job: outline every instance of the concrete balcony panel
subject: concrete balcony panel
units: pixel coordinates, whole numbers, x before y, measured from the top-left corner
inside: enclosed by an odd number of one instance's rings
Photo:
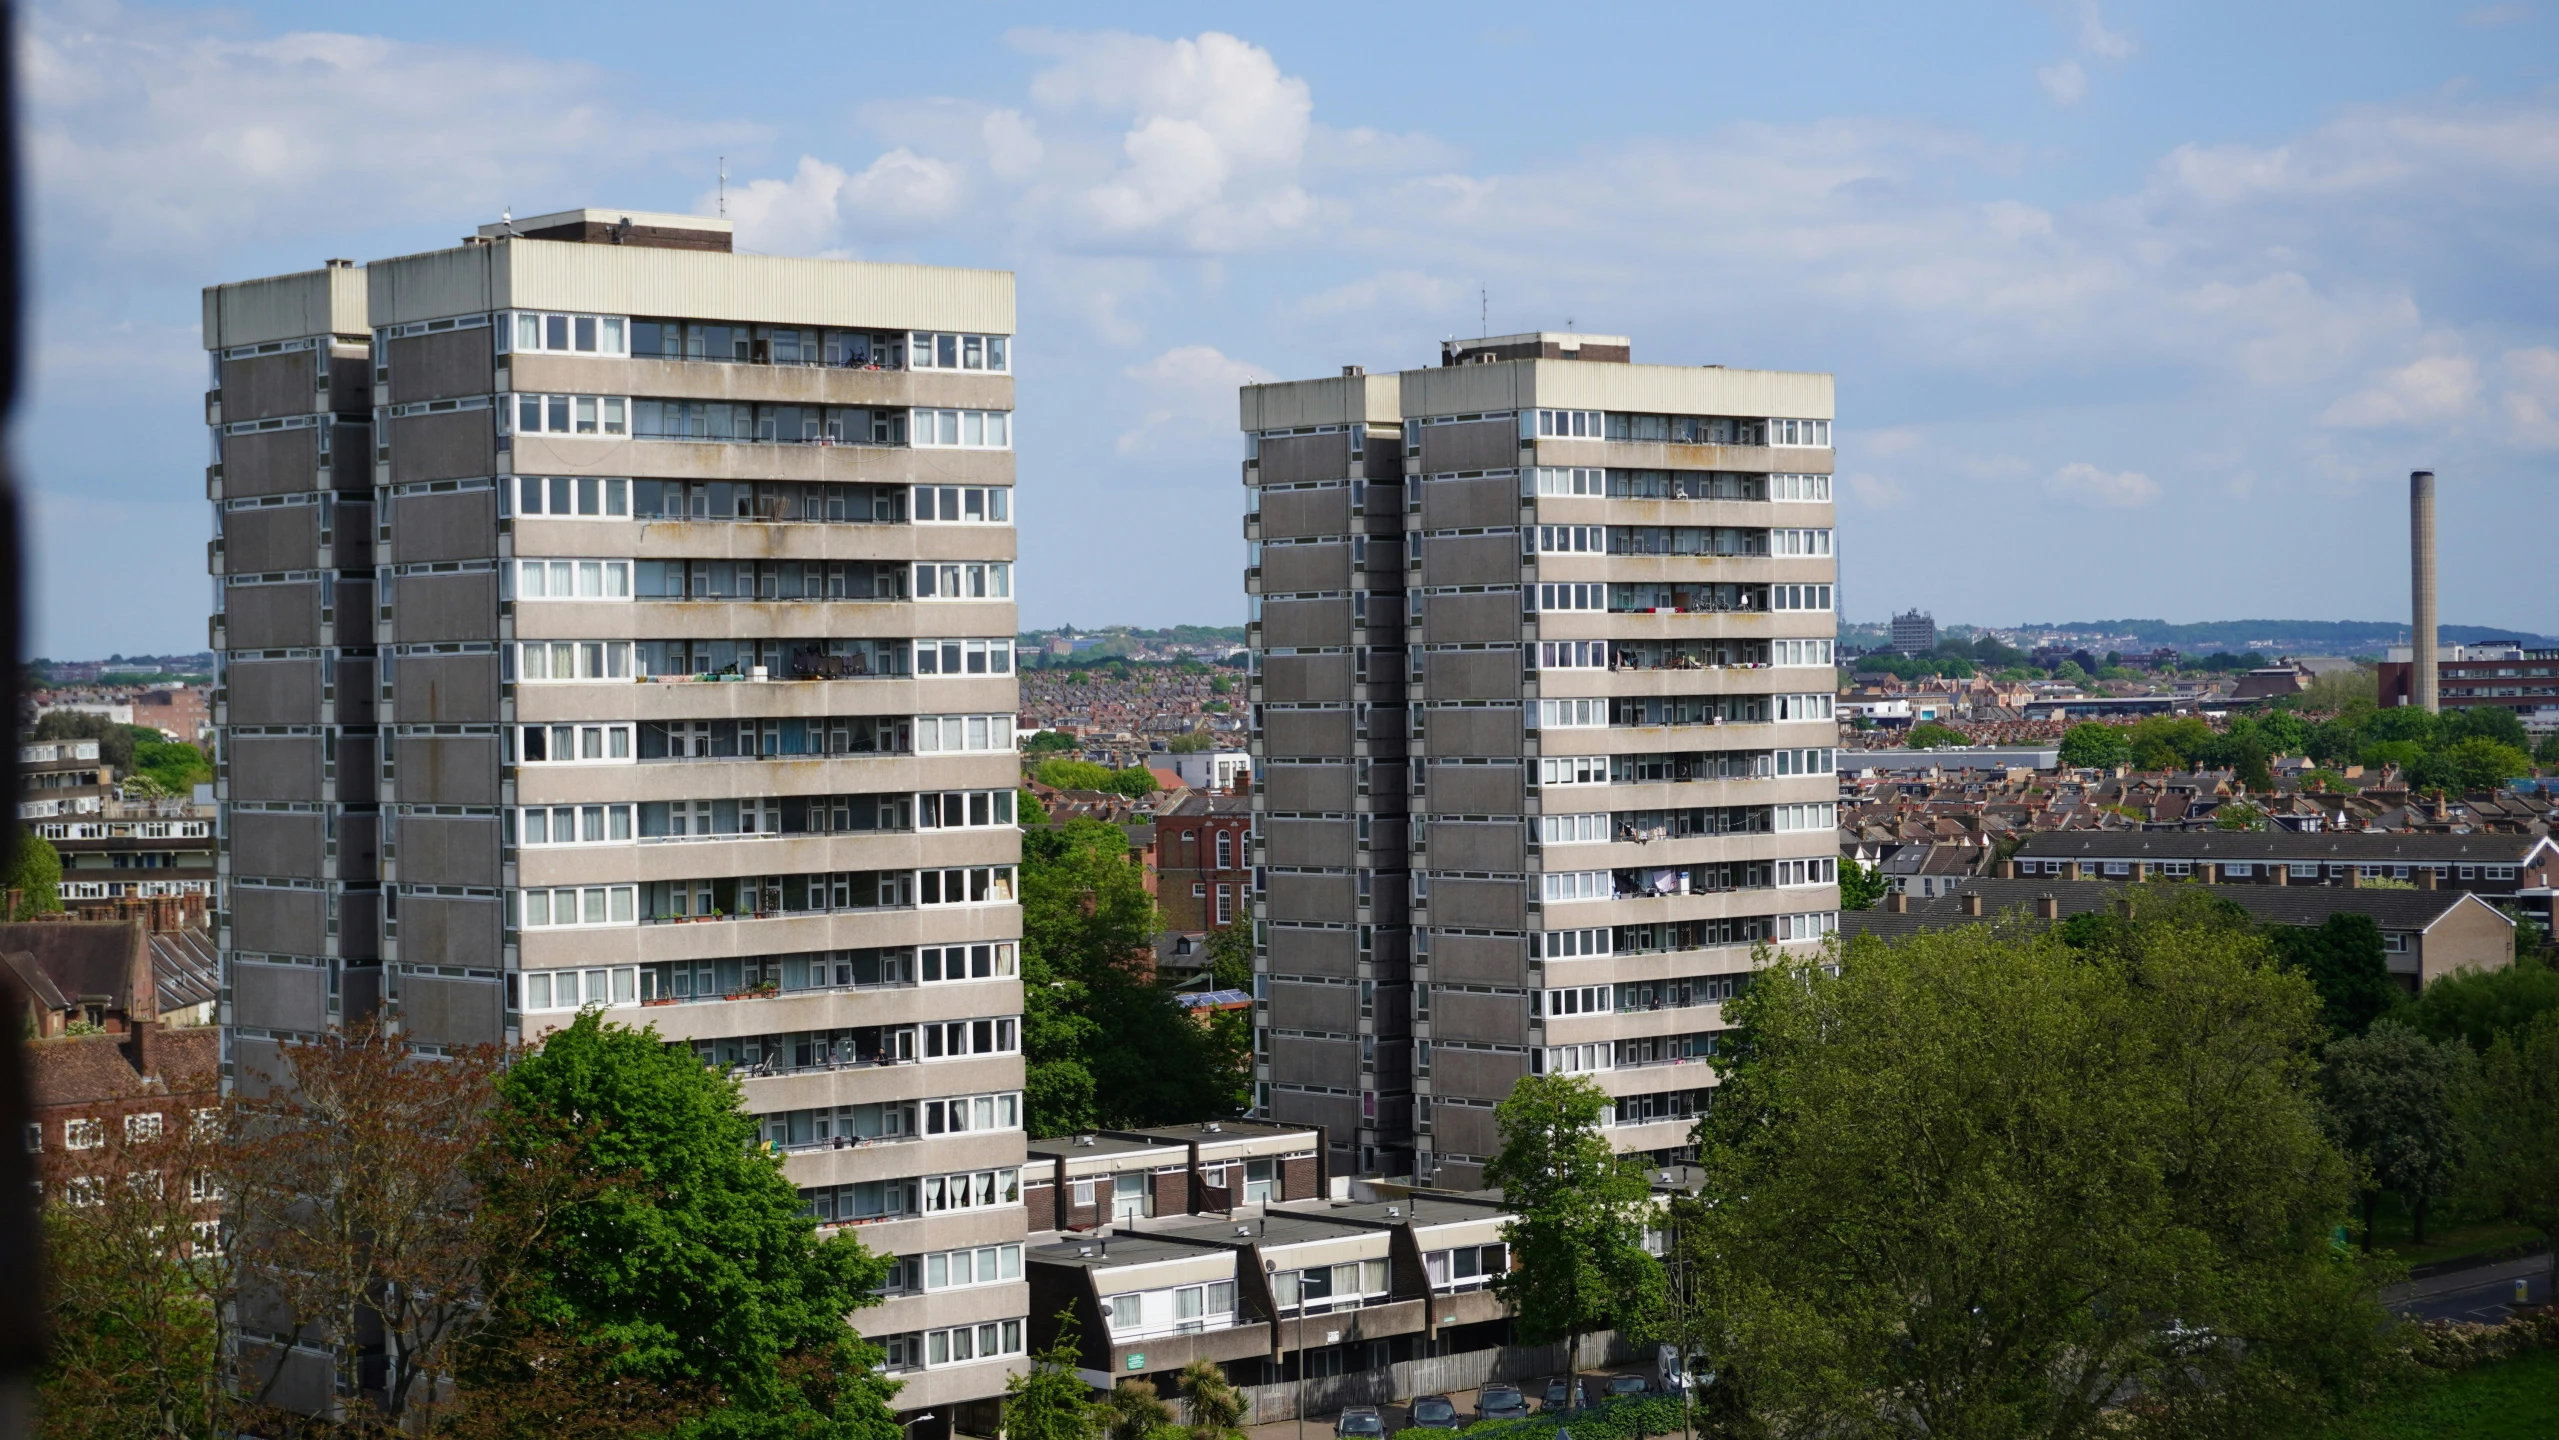
[[[885,1298],[879,1305],[856,1312],[863,1333],[882,1335],[987,1321],[1025,1318],[1030,1301],[1027,1279]],[[902,1391],[898,1404],[907,1404]]]
[[[1014,604],[1008,600],[911,601],[907,600],[641,600],[625,601],[553,601],[517,602],[514,631],[520,639],[782,639],[794,641],[822,638],[1003,637],[1014,634]]]
[[[699,680],[675,677],[628,682],[518,683],[513,690],[518,721],[691,720],[1007,713],[1018,707],[1018,682],[1010,674],[981,676],[867,677],[836,680]]]
[[[1546,792],[1542,809],[1549,813],[1577,812],[1605,807],[1613,811],[1723,805],[1801,803],[1836,800],[1838,791],[1835,775],[1813,775],[1671,783],[1654,783],[1553,789]]]
[[[729,760],[651,760],[631,766],[528,766],[517,769],[515,799],[524,804],[592,803],[614,801],[726,799],[770,796],[893,793],[929,790],[1009,788],[1018,782],[1019,760],[1012,751],[928,755],[860,755]]]
[[[767,480],[884,484],[1011,485],[1016,471],[1013,451],[1001,450],[865,445],[784,444],[705,440],[647,440],[619,437],[514,435],[511,468],[518,474],[624,476],[692,480]]]
[[[815,872],[912,869],[918,867],[1013,864],[1020,860],[1020,833],[1011,826],[914,832],[855,833],[835,835],[717,836],[626,845],[570,845],[526,848],[516,853],[518,883],[525,886],[590,885],[750,875],[796,876]]]
[[[804,1148],[785,1152],[785,1173],[796,1184],[806,1188],[972,1170],[1020,1167],[1023,1163],[1026,1140],[1022,1131],[1012,1130],[875,1143],[844,1148]],[[751,1102],[749,1108],[760,1112],[846,1102],[811,1099],[806,1105]],[[945,1088],[930,1092],[937,1095],[971,1092]]]
[[[1542,1024],[1545,1045],[1573,1044],[1682,1035],[1721,1028],[1721,1004],[1704,1005],[1545,1018]],[[1567,982],[1550,975],[1550,985],[1594,983],[1580,978]]]
[[[970,1401],[1003,1397],[1016,1373],[1029,1370],[1030,1362],[1026,1356],[1011,1356],[934,1367],[930,1369],[896,1371],[892,1376],[900,1386],[893,1403],[902,1414],[928,1410],[947,1415],[952,1407]],[[869,1311],[859,1311],[851,1318],[863,1333],[884,1335],[898,1332],[864,1329],[871,1323]]]
[[[611,1020],[636,1027],[646,1023],[670,1039],[702,1040],[1016,1015],[1021,1007],[1020,981],[1008,978],[943,984],[879,986],[787,992],[762,998],[606,1007]],[[575,964],[603,965],[632,963],[628,950],[612,955],[563,955],[547,948],[538,953],[529,936],[523,966],[535,970]],[[907,1077],[843,1082],[878,1090],[854,1099],[914,1098],[923,1080]],[[935,1060],[930,1066],[993,1066],[992,1075],[1011,1074],[1018,1085],[1020,1059],[998,1056],[980,1060]],[[576,1012],[556,1011],[527,1015],[526,1039],[570,1024]],[[868,1066],[813,1073],[831,1077],[878,1076],[925,1063],[905,1062],[901,1065]],[[778,1083],[792,1076],[758,1078],[753,1084]],[[980,1089],[1016,1088],[996,1082]],[[778,1103],[760,1108],[792,1108]]]
[[[814,561],[983,560],[1015,558],[1018,532],[1011,525],[956,525],[854,522],[575,519],[535,516],[511,520],[516,555]]]
[[[1680,444],[1661,442],[1600,441],[1545,438],[1532,443],[1536,465],[1607,466],[1616,468],[1732,471],[1747,473],[1831,473],[1834,467],[1835,451],[1829,448]]]
[[[1543,910],[1545,929],[1705,920],[1832,910],[1839,908],[1836,886],[1778,889],[1762,889],[1596,901],[1579,901],[1546,905]]]
[[[1022,930],[1019,904],[945,906],[801,914],[767,918],[721,919],[639,926],[637,959],[643,962],[718,959],[825,950],[1018,940]]]
[[[902,371],[641,358],[608,358],[519,352],[499,358],[508,375],[499,385],[513,390],[863,407],[1011,409],[1015,400],[1012,375],[961,371]]]
[[[1603,1131],[1613,1149],[1620,1153],[1645,1152],[1681,1147],[1691,1143],[1695,1121],[1691,1118],[1676,1118],[1629,1125],[1613,1125]],[[1684,1088],[1666,1084],[1658,1089]]]
[[[1710,526],[1748,528],[1829,528],[1835,523],[1835,507],[1830,503],[1577,496],[1537,496],[1531,502],[1536,524],[1601,524],[1655,526]],[[1810,470],[1790,473],[1819,473]]]
[[[1026,1234],[1027,1211],[1019,1205],[948,1212],[925,1217],[902,1217],[821,1227],[821,1234],[849,1230],[873,1253],[905,1255],[953,1248],[1022,1241]],[[857,1311],[852,1318],[859,1323],[873,1312]]]
[[[1819,831],[1688,836],[1645,842],[1622,842],[1547,850],[1545,868],[1552,870],[1631,869],[1794,858],[1828,857],[1837,854],[1836,830],[1826,828]]]
[[[1732,611],[1677,614],[1550,611],[1537,616],[1539,639],[1604,639],[1616,641],[1662,641],[1763,640],[1775,638],[1831,638],[1836,632],[1834,617],[1826,612],[1785,611],[1781,612]],[[1555,684],[1586,673],[1626,679],[1656,676],[1687,677],[1738,674],[1763,675],[1763,668],[1718,667],[1691,670],[1545,671],[1539,677],[1549,693],[1565,693]]]

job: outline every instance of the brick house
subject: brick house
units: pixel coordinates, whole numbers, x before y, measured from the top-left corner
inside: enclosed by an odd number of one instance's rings
[[[1249,906],[1251,806],[1250,795],[1191,793],[1155,818],[1158,896],[1166,931],[1203,931],[1229,924],[1246,915]]]

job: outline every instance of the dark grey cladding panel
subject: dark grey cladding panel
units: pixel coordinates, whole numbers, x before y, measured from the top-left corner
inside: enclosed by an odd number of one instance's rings
[[[397,496],[391,503],[391,560],[403,564],[490,558],[497,553],[497,508],[494,488],[434,494]]]
[[[1518,421],[1507,418],[1496,421],[1424,426],[1422,430],[1421,468],[1424,474],[1515,467],[1519,462]]]
[[[1318,490],[1290,491],[1265,491],[1261,497],[1261,530],[1264,540],[1347,534],[1350,529],[1349,489],[1346,485]]]
[[[1269,703],[1350,702],[1353,682],[1352,657],[1346,653],[1266,657],[1263,664],[1263,699]]]
[[[1358,1103],[1355,1097],[1315,1094],[1293,1091],[1275,1091],[1271,1097],[1274,1118],[1282,1124],[1326,1127],[1333,1137],[1353,1136],[1358,1128]],[[1345,1084],[1347,1077],[1336,1077],[1330,1080],[1318,1079],[1294,1083]],[[1356,1075],[1354,1059],[1352,1075]]]
[[[329,470],[328,488],[338,492],[370,495],[373,476],[373,427],[369,422],[339,420],[333,423]]]
[[[402,883],[493,887],[501,881],[499,821],[494,817],[439,816],[410,814],[395,819],[399,877]]]
[[[327,1028],[327,973],[319,967],[236,962],[232,974],[234,1023],[246,1027],[314,1034]]]
[[[245,1099],[260,1099],[287,1087],[290,1077],[280,1042],[270,1039],[243,1036],[234,1041],[231,1082],[235,1093]]]
[[[485,408],[400,417],[389,422],[393,483],[486,476],[495,472],[495,411]]]
[[[499,719],[499,675],[497,657],[492,654],[410,655],[398,658],[395,703],[398,723],[489,723]]]
[[[224,684],[229,724],[248,726],[314,724],[320,716],[321,662],[316,658],[301,659],[234,661],[226,669]]]
[[[315,504],[223,512],[223,559],[226,570],[235,575],[314,569],[317,565],[320,509]]]
[[[1262,592],[1273,595],[1302,592],[1347,590],[1352,587],[1351,548],[1346,542],[1265,546],[1261,552]]]
[[[231,819],[232,872],[237,875],[321,879],[325,853],[325,817],[315,812],[277,812],[236,810]]]
[[[495,970],[500,958],[500,906],[495,898],[403,894],[398,897],[398,957],[403,966],[455,966]]]
[[[1524,813],[1523,769],[1514,765],[1491,765],[1487,766],[1435,764],[1428,771],[1428,788],[1422,808],[1433,814],[1505,815]]]
[[[315,348],[289,352],[222,360],[220,372],[221,418],[226,424],[314,413],[322,394],[319,385],[319,353]]]
[[[256,736],[225,736],[224,748],[229,768],[229,798],[235,801],[316,801],[321,798],[323,761],[322,738],[313,735],[278,737]]]
[[[1499,1152],[1501,1141],[1493,1110],[1481,1107],[1434,1104],[1431,1111],[1434,1148],[1443,1154],[1462,1154],[1489,1157]],[[1437,1095],[1459,1094],[1496,1100],[1508,1098],[1507,1088],[1489,1096],[1476,1089],[1455,1089],[1440,1077],[1439,1060],[1435,1058],[1433,1088]],[[1508,1058],[1496,1054],[1464,1052],[1462,1068],[1470,1072],[1494,1068],[1478,1062],[1491,1062]],[[1440,1184],[1454,1183],[1448,1170],[1436,1177]],[[1459,1059],[1459,1052],[1451,1052],[1449,1059]]]
[[[1356,1041],[1274,1036],[1272,1046],[1274,1079],[1285,1083],[1355,1086],[1359,1072],[1358,1047]]]
[[[329,379],[329,411],[340,416],[355,415],[369,416],[373,407],[372,399],[373,370],[370,344],[333,346],[331,352],[331,369]]]
[[[503,1042],[503,993],[500,981],[490,979],[402,974],[399,979],[400,1021],[403,1035],[425,1043],[448,1045],[493,1045]],[[403,953],[406,947],[404,918]]]
[[[393,605],[393,629],[398,644],[494,639],[496,635],[498,588],[495,570],[454,573],[406,575],[397,579]]]
[[[351,656],[342,654],[338,660],[335,693],[336,716],[340,724],[362,726],[375,724],[380,707],[377,662],[372,656]]]
[[[1322,923],[1348,923],[1356,918],[1356,891],[1354,878],[1347,874],[1272,873],[1269,877],[1268,917],[1275,921],[1304,921]]]
[[[1521,693],[1522,651],[1515,648],[1483,651],[1430,651],[1424,655],[1424,671],[1432,700],[1517,699]]]
[[[1520,756],[1523,745],[1523,711],[1517,706],[1472,708],[1430,708],[1423,710],[1424,732],[1430,755],[1443,757],[1503,758]]]
[[[1356,773],[1351,765],[1302,765],[1276,761],[1263,766],[1262,777],[1270,808],[1276,811],[1348,812],[1352,807],[1356,788]]]
[[[1508,1098],[1517,1081],[1528,1073],[1528,1056],[1524,1053],[1452,1049],[1434,1045],[1432,1068],[1433,1089],[1436,1094],[1459,1095],[1496,1101]],[[1488,1155],[1495,1151],[1450,1143],[1448,1149]],[[1434,1106],[1435,1123],[1448,1111]],[[1489,1131],[1490,1112],[1485,1112]]]
[[[1515,589],[1476,593],[1431,595],[1417,599],[1426,644],[1517,643],[1521,639],[1523,616],[1519,593]]]
[[[1456,480],[1444,479],[1428,480],[1421,484],[1421,529],[1430,530],[1515,525],[1520,517],[1520,481],[1514,474],[1505,476]]]
[[[1332,820],[1295,819],[1264,816],[1262,823],[1268,864],[1291,866],[1351,866],[1357,853],[1354,824],[1350,819]]]
[[[339,801],[350,805],[378,803],[381,797],[379,738],[375,731],[346,730],[340,734],[337,785]]]
[[[1434,871],[1481,872],[1516,874],[1523,871],[1526,853],[1524,821],[1466,822],[1440,821],[1429,826],[1427,864]]]
[[[1524,879],[1518,878],[1479,880],[1454,879],[1443,875],[1432,878],[1428,902],[1432,925],[1516,930],[1524,927],[1526,911]]]
[[[320,586],[316,582],[233,586],[225,588],[225,626],[228,647],[241,650],[312,647],[318,643],[320,624]]]
[[[1266,438],[1258,441],[1259,477],[1264,485],[1286,484],[1306,481],[1349,478],[1351,471],[1349,435],[1346,430],[1328,434]]]
[[[1269,973],[1350,976],[1356,971],[1357,933],[1347,928],[1338,930],[1313,930],[1271,926],[1267,931]]]
[[[478,327],[395,339],[388,343],[390,401],[395,404],[490,394],[494,387],[495,327]]]
[[[1527,950],[1525,939],[1514,936],[1476,936],[1433,933],[1429,939],[1432,978],[1443,983],[1525,985]]]
[[[1272,650],[1349,645],[1351,638],[1353,615],[1349,598],[1317,600],[1274,599],[1264,603],[1263,643]]]
[[[317,427],[227,435],[222,439],[223,493],[226,498],[309,492],[320,489],[318,431]]]
[[[1275,755],[1348,758],[1353,744],[1353,716],[1345,709],[1313,711],[1266,711],[1264,721],[1267,751]]]
[[[1520,540],[1515,534],[1422,537],[1421,548],[1423,584],[1430,586],[1517,583],[1521,572]]]
[[[1442,989],[1433,992],[1432,1032],[1435,1039],[1459,1040],[1523,1046],[1528,1041],[1525,996],[1457,991]]]
[[[495,736],[404,736],[396,739],[395,772],[397,800],[412,804],[497,804],[499,793],[499,751]]]
[[[352,882],[370,883],[379,880],[381,814],[377,811],[347,811],[339,817],[338,878]],[[342,908],[341,927],[343,937],[347,918]]]
[[[374,962],[381,958],[381,895],[377,892],[350,893],[342,898],[337,939],[337,953],[347,963]]]
[[[230,890],[232,945],[239,950],[317,956],[326,950],[326,894],[316,889],[280,889],[235,885]]]
[[[1352,985],[1319,985],[1276,979],[1269,982],[1271,1026],[1283,1029],[1313,1030],[1331,1033],[1353,1033],[1357,1027],[1357,991]]]

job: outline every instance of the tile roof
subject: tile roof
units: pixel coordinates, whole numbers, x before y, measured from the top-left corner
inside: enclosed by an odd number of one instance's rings
[[[1984,879],[1966,882],[1947,894],[1912,904],[1902,913],[1878,909],[1842,913],[1841,932],[1852,937],[1863,933],[1888,938],[1979,923],[2012,913],[2033,924],[2037,901],[2050,896],[2062,917],[2110,910],[2136,888],[2125,882]],[[2154,894],[2205,893],[2240,906],[2261,923],[2314,926],[2339,913],[2368,915],[2384,931],[2424,931],[2459,906],[2469,904],[2506,919],[2494,906],[2468,892],[2366,889],[2337,886],[2233,886],[2155,885],[2144,887]],[[1973,917],[1962,908],[1966,896],[1979,896],[1984,914]]]

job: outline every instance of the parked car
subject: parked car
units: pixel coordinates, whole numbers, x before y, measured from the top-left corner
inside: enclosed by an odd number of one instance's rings
[[[1386,1433],[1382,1414],[1374,1407],[1356,1407],[1343,1410],[1338,1417],[1335,1429],[1337,1440],[1347,1437],[1362,1437],[1366,1440],[1381,1440]]]
[[[1463,1427],[1453,1401],[1444,1395],[1425,1395],[1414,1398],[1410,1406],[1408,1428],[1455,1431]]]
[[[1611,1399],[1641,1397],[1651,1393],[1651,1386],[1641,1374],[1616,1374],[1607,1381],[1606,1394]]]
[[[1518,1387],[1509,1385],[1486,1385],[1478,1391],[1477,1420],[1512,1420],[1526,1418],[1531,1412],[1524,1395]]]
[[[1587,1383],[1560,1377],[1548,1381],[1542,1400],[1542,1410],[1548,1412],[1572,1409],[1590,1403],[1590,1391]]]

